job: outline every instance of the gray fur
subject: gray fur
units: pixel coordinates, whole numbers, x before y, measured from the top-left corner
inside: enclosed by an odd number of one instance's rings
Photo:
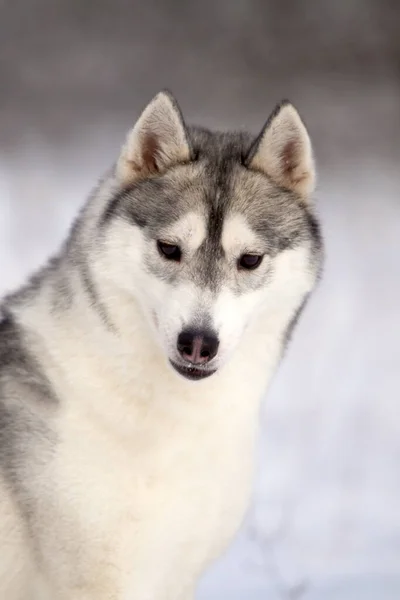
[[[21,475],[26,470],[32,471],[35,466],[33,462],[34,451],[39,449],[42,457],[51,452],[56,440],[50,425],[51,415],[57,408],[57,397],[34,354],[35,343],[20,327],[11,313],[6,311],[0,323],[0,472],[12,488],[26,511],[27,507],[26,499],[31,495],[25,492],[29,487],[29,481],[22,480]]]

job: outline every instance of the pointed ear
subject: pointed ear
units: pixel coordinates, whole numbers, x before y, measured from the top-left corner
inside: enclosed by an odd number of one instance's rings
[[[315,184],[315,170],[311,142],[305,126],[294,106],[285,101],[276,107],[259,136],[250,150],[246,163],[249,168],[263,172],[279,185],[299,194],[303,199],[307,199],[314,190]]]
[[[133,128],[129,133],[127,139],[117,163],[117,176],[122,180],[124,184],[128,184],[139,178],[165,171],[169,168],[179,163],[190,161],[190,149],[185,125],[178,105],[171,94],[165,90],[156,95],[144,110]]]

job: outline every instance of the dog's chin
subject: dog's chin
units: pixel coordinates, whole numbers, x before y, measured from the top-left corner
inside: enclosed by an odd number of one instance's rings
[[[216,373],[217,369],[212,369],[200,368],[190,365],[182,365],[170,360],[170,363],[176,372],[183,377],[189,380],[194,381],[198,381],[207,378]]]

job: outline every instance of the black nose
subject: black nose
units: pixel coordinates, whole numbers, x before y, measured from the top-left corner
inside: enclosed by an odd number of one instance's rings
[[[177,349],[184,360],[193,364],[203,364],[212,360],[217,354],[219,345],[219,341],[215,334],[209,332],[195,331],[188,331],[180,332],[177,342]]]

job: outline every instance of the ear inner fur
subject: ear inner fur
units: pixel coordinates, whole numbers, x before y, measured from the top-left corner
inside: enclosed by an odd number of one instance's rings
[[[164,91],[159,93],[146,107],[133,128],[129,133],[117,164],[117,174],[123,184],[126,185],[142,177],[163,172],[179,163],[188,162],[191,156],[186,127],[178,104],[169,92]]]
[[[276,107],[250,150],[246,163],[249,168],[265,173],[279,185],[297,193],[303,200],[307,200],[314,190],[315,182],[315,170],[311,142],[307,130],[298,113],[291,103],[284,101]]]

